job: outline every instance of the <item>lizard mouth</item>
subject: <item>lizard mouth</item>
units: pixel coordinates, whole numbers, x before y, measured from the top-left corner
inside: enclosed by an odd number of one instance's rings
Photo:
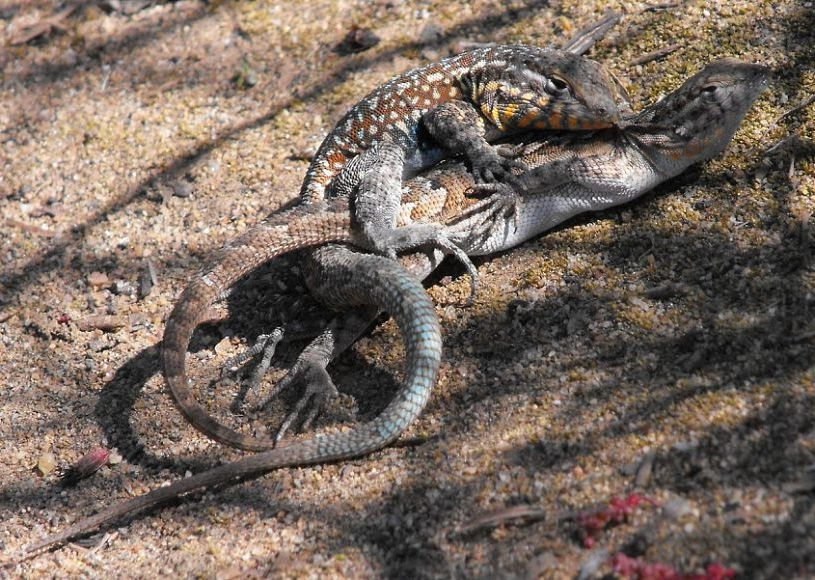
[[[575,110],[571,107],[560,107],[553,110],[550,104],[537,100],[531,100],[520,103],[500,103],[493,106],[491,117],[498,127],[516,127],[522,130],[526,129],[587,131],[610,128],[620,123],[620,117],[616,107],[610,110],[604,107],[599,107],[590,113],[585,113],[585,108]]]

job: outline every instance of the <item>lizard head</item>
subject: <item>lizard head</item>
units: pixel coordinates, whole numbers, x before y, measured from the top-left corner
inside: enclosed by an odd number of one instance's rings
[[[591,130],[611,127],[619,121],[619,111],[616,103],[617,87],[611,75],[600,64],[580,56],[560,51],[526,47],[505,63],[496,63],[483,68],[463,79],[465,90],[472,102],[479,104],[482,114],[502,132],[533,129]]]
[[[766,66],[748,63],[732,58],[723,58],[709,63],[706,67],[686,81],[676,90],[651,107],[623,122],[623,127],[634,132],[650,133],[663,141],[668,140],[676,144],[677,159],[687,164],[707,159],[721,152],[730,140],[753,103],[766,86],[770,75],[770,69]]]

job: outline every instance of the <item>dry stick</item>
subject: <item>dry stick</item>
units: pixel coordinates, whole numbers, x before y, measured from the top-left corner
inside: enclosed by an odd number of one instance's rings
[[[631,61],[630,64],[634,66],[643,64],[660,59],[682,48],[682,44],[675,43],[645,54]]]
[[[681,6],[684,2],[666,2],[647,6],[641,12],[656,12],[669,10]]]
[[[80,7],[79,4],[75,4],[51,16],[47,17],[21,29],[9,39],[9,44],[15,46],[25,44],[41,36],[47,35],[56,30],[64,30],[64,21],[70,16]]]
[[[763,155],[767,155],[783,148],[786,148],[789,144],[796,145],[801,135],[797,131],[779,140],[763,151]],[[780,115],[770,126],[769,130],[777,128],[780,122],[787,117],[807,107],[815,102],[815,95],[812,95],[798,105],[793,107]],[[747,153],[750,157],[757,151],[758,147],[756,146]]]
[[[527,523],[547,519],[549,514],[546,510],[529,505],[519,505],[511,507],[495,510],[479,515],[460,526],[457,533],[465,534],[484,529],[497,527],[506,523],[521,520]],[[557,518],[562,518],[564,514],[558,514]]]
[[[561,46],[561,49],[578,54],[585,54],[594,44],[605,36],[609,30],[615,26],[622,18],[622,14],[618,12],[608,9],[600,20],[585,27],[577,31],[574,36]]]
[[[793,114],[805,108],[815,102],[815,95],[812,95],[800,104],[790,109],[782,114],[776,119],[774,123],[776,124],[788,116]]]

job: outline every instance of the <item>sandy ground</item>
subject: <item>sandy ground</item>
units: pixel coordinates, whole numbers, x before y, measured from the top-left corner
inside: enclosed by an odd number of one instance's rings
[[[815,106],[778,118],[815,92],[815,19],[812,2],[789,1],[687,2],[654,11],[637,2],[609,3],[626,14],[625,22],[590,54],[616,71],[639,107],[665,93],[713,57],[731,55],[772,66],[779,74],[723,155],[664,186],[628,208],[582,219],[507,254],[479,262],[483,291],[470,309],[460,306],[469,282],[455,263],[447,267],[430,290],[446,333],[442,377],[427,409],[405,437],[408,443],[344,464],[284,470],[122,522],[88,547],[70,546],[1,573],[15,577],[155,577],[574,577],[582,567],[587,578],[609,573],[606,555],[622,552],[691,573],[717,561],[749,579],[815,576],[815,353],[813,241]],[[554,43],[602,15],[599,2],[316,1],[312,2],[80,2],[72,12],[53,2],[1,1],[0,6],[0,257],[0,370],[5,382],[0,408],[0,549],[7,554],[104,506],[241,455],[207,441],[184,422],[165,391],[156,356],[166,314],[178,292],[211,252],[259,218],[296,197],[310,154],[347,107],[389,76],[480,42]],[[255,278],[228,301],[228,320],[200,330],[194,360],[205,372],[274,324],[303,291],[290,261]],[[356,397],[362,421],[381,410],[399,384],[402,352],[396,327],[382,323],[331,369],[341,389]],[[574,514],[638,490],[664,506],[642,505],[625,523],[599,534],[594,549],[583,548]],[[100,444],[124,457],[73,488],[63,488],[48,459],[63,469]],[[205,385],[200,390],[234,426],[263,427],[229,409],[238,387],[218,391]],[[333,49],[353,27],[370,28],[382,41],[360,54],[340,54]],[[473,519],[510,507],[539,515],[525,520],[502,511],[498,525],[466,530]],[[680,49],[660,60],[634,66],[634,59],[676,43]],[[315,428],[331,428],[348,420],[328,414]],[[650,478],[641,466],[645,457],[654,459]]]

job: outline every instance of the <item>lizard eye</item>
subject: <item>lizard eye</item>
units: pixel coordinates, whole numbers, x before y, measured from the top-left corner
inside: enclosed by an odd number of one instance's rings
[[[551,95],[556,96],[568,93],[570,88],[568,84],[564,81],[558,78],[552,77],[547,77],[544,83],[544,90]]]
[[[708,95],[713,95],[717,90],[719,88],[718,85],[713,84],[705,86],[702,90],[702,93]]]

